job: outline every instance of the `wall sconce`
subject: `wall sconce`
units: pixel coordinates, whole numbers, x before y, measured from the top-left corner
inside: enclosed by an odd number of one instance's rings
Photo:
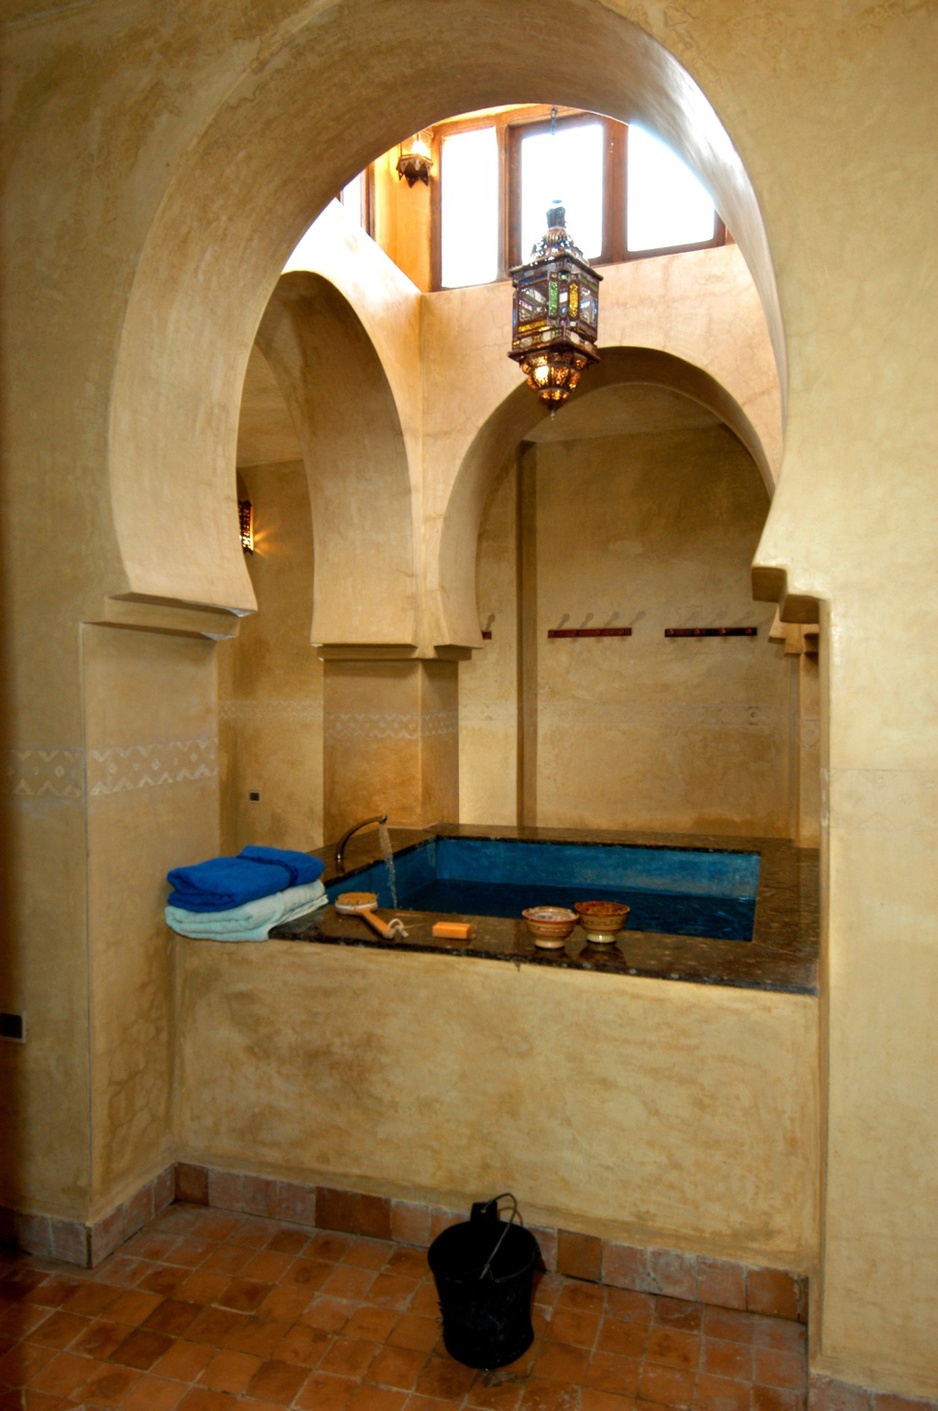
[[[238,499],[238,505],[241,545],[244,552],[254,554],[254,522],[253,503],[248,499]]]
[[[406,178],[410,188],[419,180],[428,185],[433,164],[428,137],[431,135],[427,129],[426,137],[423,132],[416,134],[405,142],[401,143],[399,149],[399,156],[396,166],[399,179]]]

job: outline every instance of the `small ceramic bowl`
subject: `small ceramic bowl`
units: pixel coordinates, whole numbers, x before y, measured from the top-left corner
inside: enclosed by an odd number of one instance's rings
[[[613,944],[617,934],[625,924],[631,909],[628,905],[607,900],[593,900],[575,903],[575,911],[579,921],[586,932],[589,942],[593,944]]]
[[[574,912],[562,907],[542,905],[526,909],[521,913],[535,939],[535,945],[544,948],[558,949],[563,947],[566,939],[571,933],[578,918]]]

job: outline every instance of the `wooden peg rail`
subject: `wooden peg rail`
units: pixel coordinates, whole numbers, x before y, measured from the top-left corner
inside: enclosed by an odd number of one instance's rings
[[[758,631],[757,627],[711,627],[707,628],[667,628],[664,632],[665,638],[739,637],[755,637]]]
[[[632,629],[628,627],[607,627],[603,628],[576,628],[550,629],[547,633],[548,639],[565,638],[628,637],[632,635]]]

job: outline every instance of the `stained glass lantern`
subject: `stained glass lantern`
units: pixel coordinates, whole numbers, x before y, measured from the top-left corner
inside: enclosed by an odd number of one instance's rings
[[[566,401],[588,363],[600,361],[594,347],[598,331],[599,274],[594,271],[566,231],[564,206],[554,205],[547,213],[548,231],[533,248],[530,261],[511,270],[513,285],[513,317],[511,358],[519,363],[530,387],[537,392],[552,413]]]

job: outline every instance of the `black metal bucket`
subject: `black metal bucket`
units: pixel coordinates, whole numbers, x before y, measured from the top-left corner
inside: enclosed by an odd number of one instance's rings
[[[541,1255],[535,1236],[514,1221],[518,1213],[515,1198],[509,1221],[498,1218],[498,1198],[473,1204],[470,1221],[446,1229],[432,1242],[427,1257],[435,1279],[443,1321],[443,1341],[452,1358],[470,1367],[489,1370],[507,1365],[523,1355],[533,1340],[531,1310],[533,1274]]]

